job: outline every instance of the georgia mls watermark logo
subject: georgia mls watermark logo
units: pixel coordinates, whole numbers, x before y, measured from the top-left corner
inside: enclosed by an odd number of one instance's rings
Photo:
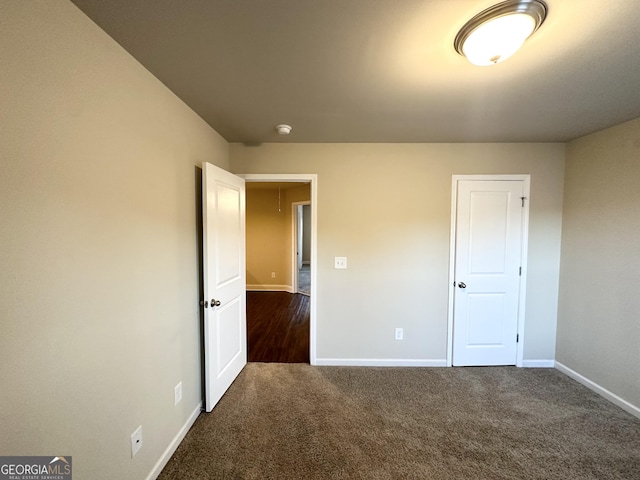
[[[0,480],[72,480],[72,456],[0,456]]]

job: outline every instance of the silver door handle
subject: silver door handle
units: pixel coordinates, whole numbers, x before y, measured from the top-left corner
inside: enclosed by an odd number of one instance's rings
[[[215,307],[220,306],[221,304],[221,302],[219,300],[211,299],[210,304],[212,308]]]
[[[466,288],[466,284],[463,282],[459,282],[458,285],[459,288],[464,289]]]
[[[204,308],[208,308],[208,301],[200,301],[200,306],[204,306]]]

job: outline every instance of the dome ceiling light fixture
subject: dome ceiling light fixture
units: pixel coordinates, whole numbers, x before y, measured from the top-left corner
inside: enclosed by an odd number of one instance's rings
[[[454,47],[457,52],[465,57],[473,64],[479,66],[486,66],[500,63],[514,54],[523,44],[544,22],[548,10],[546,4],[540,0],[507,0],[490,7],[471,18],[460,30],[457,34],[454,41]]]

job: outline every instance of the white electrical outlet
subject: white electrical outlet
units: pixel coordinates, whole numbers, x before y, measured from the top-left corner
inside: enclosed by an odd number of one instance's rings
[[[347,269],[347,257],[334,257],[334,269]]]
[[[131,434],[131,451],[132,459],[136,455],[142,446],[142,426],[140,426]]]
[[[176,405],[181,401],[182,397],[182,382],[180,382],[175,386],[174,393],[174,405]]]
[[[395,340],[403,340],[403,328],[395,328]]]
[[[275,272],[271,272],[271,278],[274,279],[276,278],[276,274]]]

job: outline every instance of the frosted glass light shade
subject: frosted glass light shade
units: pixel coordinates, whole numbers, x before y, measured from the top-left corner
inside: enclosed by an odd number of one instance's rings
[[[481,12],[466,23],[458,33],[454,41],[454,48],[474,65],[483,66],[495,64],[503,61],[511,56],[522,46],[526,39],[538,29],[546,17],[547,7],[541,0],[507,0]]]
[[[532,17],[524,14],[515,14],[497,18],[481,25],[471,33],[462,46],[463,53],[472,64],[482,66],[498,63],[510,57],[518,50],[535,29],[535,23]]]

